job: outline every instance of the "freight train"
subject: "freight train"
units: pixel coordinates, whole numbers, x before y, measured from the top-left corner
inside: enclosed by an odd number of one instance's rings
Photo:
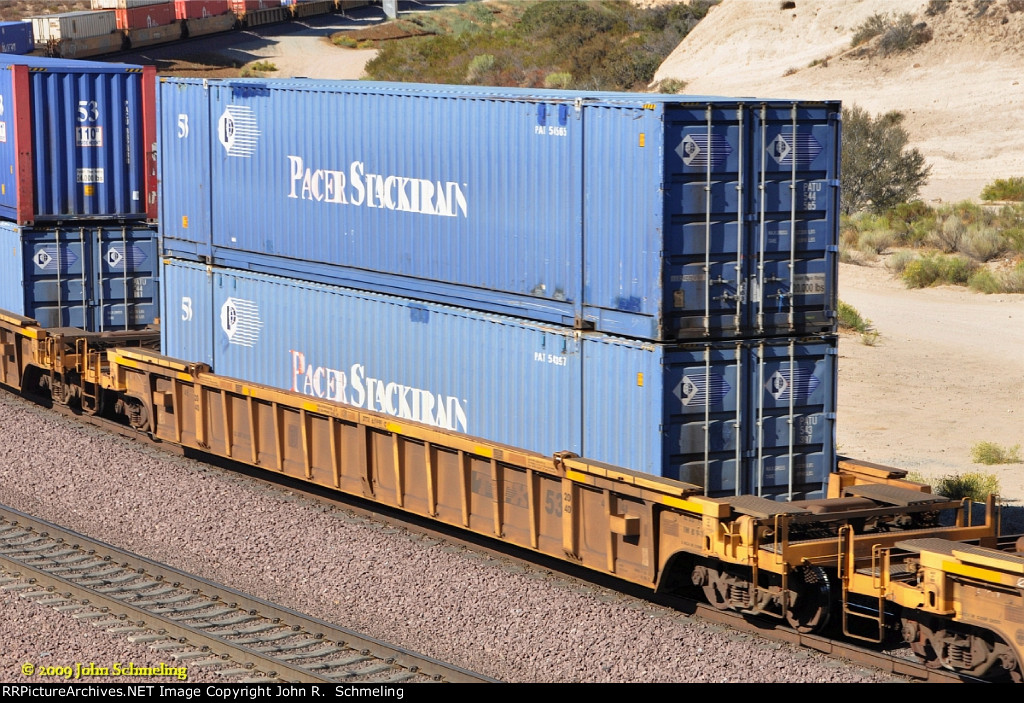
[[[22,23],[14,22],[0,24],[0,36],[6,53],[27,53],[32,51],[52,57],[80,59],[176,42],[183,39],[297,20],[371,5],[371,0],[155,0],[151,3],[147,0],[94,0],[93,11],[86,11],[34,16]],[[18,40],[6,40],[6,32],[11,32]]]
[[[695,97],[249,80],[199,83],[165,78],[156,89],[162,279],[161,329],[81,329],[0,312],[0,385],[90,414],[114,417],[159,441],[328,487],[663,592],[701,592],[714,607],[767,618],[808,633],[835,627],[854,638],[883,644],[901,638],[927,663],[971,676],[1021,682],[1024,657],[1024,539],[1001,535],[994,496],[980,519],[969,503],[931,494],[900,471],[834,455],[834,233],[838,175],[838,104]],[[305,130],[294,144],[280,102],[333,101],[317,114],[363,113],[380,130]],[[416,250],[416,238],[463,238],[450,250]],[[92,213],[81,230],[112,224]],[[535,204],[541,216],[514,220]],[[630,250],[641,263],[624,272]],[[353,282],[372,266],[379,276]]]

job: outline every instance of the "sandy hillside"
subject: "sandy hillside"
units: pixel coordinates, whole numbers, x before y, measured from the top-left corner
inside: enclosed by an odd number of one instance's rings
[[[931,181],[921,194],[928,201],[953,201],[977,197],[982,187],[995,178],[1024,175],[1024,132],[1020,118],[1024,104],[1024,3],[1008,0],[993,0],[979,17],[980,4],[972,0],[952,0],[947,11],[926,17],[929,0],[797,0],[785,3],[775,0],[722,0],[659,68],[654,81],[670,78],[686,81],[686,93],[839,100],[875,112],[902,110],[912,142],[933,166]],[[910,53],[868,58],[849,48],[854,31],[874,13],[913,14],[916,22],[926,22],[934,38]]]
[[[1024,11],[1012,12],[1007,0],[994,0],[980,17],[974,0],[953,0],[945,13],[926,17],[927,0],[795,0],[795,7],[784,10],[779,0],[723,0],[663,64],[655,78],[685,80],[687,93],[833,99],[862,106],[874,113],[895,109],[903,111],[912,140],[933,167],[931,182],[922,195],[930,201],[955,201],[979,196],[981,187],[995,178],[1024,175],[1024,132],[1020,120],[1024,103]],[[876,346],[863,345],[856,334],[841,337],[837,434],[840,453],[912,470],[933,477],[979,470],[998,474],[1006,497],[1024,503],[1024,464],[1009,464],[990,468],[971,463],[971,447],[980,440],[1024,448],[1024,295],[984,296],[956,286],[909,291],[878,262],[871,267],[841,265],[839,296],[873,321],[880,336]],[[871,59],[849,49],[854,30],[876,12],[913,13],[933,30],[933,40],[910,54]]]

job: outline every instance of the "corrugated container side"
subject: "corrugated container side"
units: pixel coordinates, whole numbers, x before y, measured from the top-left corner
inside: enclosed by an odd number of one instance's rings
[[[136,329],[153,323],[159,310],[159,289],[156,232],[149,228],[91,226],[71,229],[29,229],[7,222],[0,222],[0,237],[3,243],[2,251],[12,254],[5,263],[0,306],[39,321],[43,327],[70,326],[97,332],[111,330]]]
[[[28,18],[32,21],[35,43],[43,44],[65,40],[79,40],[108,35],[117,31],[117,22],[115,12],[108,10],[87,11],[35,16]]]
[[[133,9],[147,6],[165,4],[169,0],[91,0],[91,5],[92,9]]]
[[[663,341],[829,333],[834,330],[838,199],[838,103],[813,103],[457,87],[367,83],[227,81],[201,87],[169,78],[160,87],[167,95],[161,135],[164,150],[183,152],[167,160],[162,179],[173,206],[165,209],[164,240],[169,254],[192,255],[204,235],[212,245],[204,254],[218,263],[551,322],[584,326],[623,336]],[[210,184],[196,183],[194,176],[205,164],[202,151],[210,152]],[[177,133],[180,120],[208,125],[184,138]],[[313,116],[307,130],[291,128],[294,114]],[[173,94],[177,84],[197,94],[186,99]],[[330,129],[340,119],[349,129]]]
[[[176,0],[174,1],[176,19],[201,19],[223,15],[230,12],[230,3],[226,0]]]
[[[159,4],[154,4],[131,8],[115,9],[118,29],[125,30],[150,29],[169,25],[177,21],[174,2],[163,2]]]
[[[7,108],[0,118],[0,216],[25,224],[49,220],[84,219],[143,219],[156,214],[156,186],[149,145],[155,141],[155,69],[134,66],[30,57],[12,57],[12,63],[0,67],[0,94]]]
[[[515,446],[549,453],[556,447],[580,452],[580,410],[578,404],[581,368],[580,344],[571,330],[418,302],[227,269],[212,272],[212,306],[204,302],[208,288],[203,265],[165,259],[163,267],[167,314],[161,325],[164,354],[187,359],[210,358],[215,373],[313,396]]]
[[[0,22],[0,52],[8,54],[25,54],[31,52],[34,46],[32,23],[24,21]]]
[[[326,282],[531,317],[555,323],[573,324],[581,291],[579,224],[582,204],[579,119],[570,102],[508,101],[481,96],[464,98],[442,86],[432,93],[410,96],[365,94],[353,83],[346,95],[337,95],[339,83],[228,82],[209,85],[210,113],[167,113],[183,108],[199,107],[199,98],[183,106],[173,79],[162,82],[162,149],[212,154],[211,188],[203,190],[192,181],[196,166],[177,171],[186,161],[173,156],[163,166],[165,248],[174,253],[180,238],[191,244],[199,236],[181,226],[185,220],[193,230],[209,208],[214,254],[221,263],[288,275],[297,271]],[[210,126],[179,139],[176,121],[184,118],[191,124],[206,118]],[[293,128],[298,113],[311,120],[303,131]],[[209,139],[198,146],[188,140]]]
[[[160,136],[159,162],[160,178],[159,220],[165,248],[185,256],[212,256],[211,206],[210,193],[212,189],[211,141],[217,129],[210,117],[207,81],[199,79],[174,79],[160,78],[158,121],[158,132]]]
[[[164,259],[165,313],[162,321],[164,354],[209,362],[216,373],[299,392],[442,427],[548,455],[567,449],[594,460],[703,485],[714,495],[754,493],[771,497],[820,498],[834,457],[834,338],[745,340],[724,344],[664,345],[540,325],[533,322],[254,273]],[[796,467],[791,487],[788,466]]]

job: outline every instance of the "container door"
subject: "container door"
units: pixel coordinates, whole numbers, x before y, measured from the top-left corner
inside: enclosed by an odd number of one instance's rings
[[[829,475],[835,463],[836,341],[835,336],[800,340],[764,340],[746,343],[750,389],[748,407],[752,416],[748,423],[751,450],[748,464],[746,493],[784,500],[812,499],[824,496]]]
[[[95,310],[96,331],[138,329],[154,322],[158,309],[158,292],[156,242],[155,230],[144,228],[122,227],[96,227],[93,232],[94,281],[92,305]]]
[[[666,179],[664,229],[666,295],[664,304],[676,333],[671,338],[702,337],[719,340],[744,334],[747,298],[743,266],[742,243],[750,184],[747,169],[749,111],[745,106],[725,105],[673,106],[667,113],[665,156]]]
[[[88,330],[93,319],[92,312],[89,308],[92,285],[90,278],[92,267],[90,258],[92,247],[86,228],[55,228],[50,230],[26,231],[24,235],[25,306],[26,316],[33,317],[45,328],[72,327]]]
[[[838,235],[838,183],[839,151],[837,106],[830,104],[794,104],[789,106],[764,106],[754,111],[752,152],[757,183],[750,191],[754,222],[748,234],[749,259],[753,265],[750,275],[753,333],[757,335],[798,334],[832,332],[835,318]]]

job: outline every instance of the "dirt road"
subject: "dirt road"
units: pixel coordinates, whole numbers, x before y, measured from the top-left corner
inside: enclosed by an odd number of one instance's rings
[[[873,347],[862,344],[859,335],[844,335],[840,343],[837,433],[840,453],[935,476],[972,471],[996,472],[1007,496],[1024,502],[1024,464],[987,467],[971,463],[970,449],[981,440],[1007,446],[1024,445],[1024,295],[989,296],[950,286],[909,291],[880,264],[870,268],[844,264],[840,266],[839,297],[870,319],[881,336]]]

